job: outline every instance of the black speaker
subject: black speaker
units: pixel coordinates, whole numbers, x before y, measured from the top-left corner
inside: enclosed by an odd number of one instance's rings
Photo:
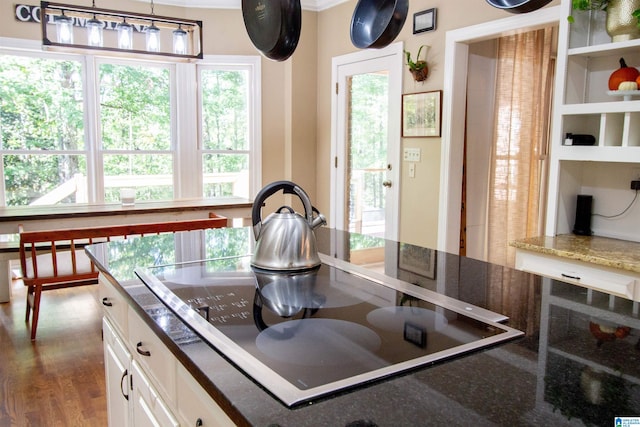
[[[575,221],[573,233],[577,235],[592,235],[591,224],[593,196],[589,195],[578,195],[577,199]]]

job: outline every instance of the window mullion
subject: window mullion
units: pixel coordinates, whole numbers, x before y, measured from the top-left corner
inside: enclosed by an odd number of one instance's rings
[[[199,152],[199,113],[199,103],[196,65],[189,63],[176,65],[176,101],[172,110],[175,115],[175,147],[176,157],[174,162],[176,198],[197,198],[202,196],[202,174],[195,171],[202,171],[201,156]]]
[[[100,149],[101,133],[99,99],[99,80],[97,72],[96,60],[94,56],[86,56],[84,63],[85,70],[84,74],[85,90],[85,148],[87,151],[87,182],[89,194],[89,201],[94,203],[99,202],[104,202],[104,193],[103,170]]]

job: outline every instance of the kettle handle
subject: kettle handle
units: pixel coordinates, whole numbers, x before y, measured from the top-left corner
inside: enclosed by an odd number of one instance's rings
[[[301,187],[290,181],[283,180],[273,182],[264,187],[257,195],[252,207],[252,222],[255,240],[260,234],[260,230],[262,225],[261,210],[263,203],[268,197],[281,190],[286,194],[295,194],[299,197],[303,204],[305,212],[305,218],[310,225],[313,221],[313,209],[309,198],[306,192]]]

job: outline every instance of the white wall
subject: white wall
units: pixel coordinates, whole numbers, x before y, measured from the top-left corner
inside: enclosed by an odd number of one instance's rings
[[[466,255],[472,258],[486,260],[487,201],[489,180],[489,168],[493,135],[496,63],[496,43],[494,39],[470,44],[469,49],[469,71],[467,86],[467,152],[466,175]]]

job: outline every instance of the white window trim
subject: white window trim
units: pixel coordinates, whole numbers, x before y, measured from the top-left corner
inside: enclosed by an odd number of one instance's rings
[[[227,69],[231,70],[241,67],[249,70],[249,97],[250,101],[249,110],[249,118],[250,128],[248,132],[250,144],[249,167],[250,173],[249,194],[256,194],[262,186],[261,149],[262,144],[261,97],[261,57],[256,55],[249,56],[233,55],[205,55],[203,59],[194,64],[195,85],[199,80],[198,64],[208,69]],[[202,171],[202,158],[204,151],[201,143],[188,152],[197,152],[197,159],[193,159]],[[188,141],[202,141],[202,119],[198,117],[197,138],[192,138]],[[202,195],[203,191],[202,173],[198,183],[191,183],[198,195]],[[196,111],[200,111],[201,99],[197,99]]]

